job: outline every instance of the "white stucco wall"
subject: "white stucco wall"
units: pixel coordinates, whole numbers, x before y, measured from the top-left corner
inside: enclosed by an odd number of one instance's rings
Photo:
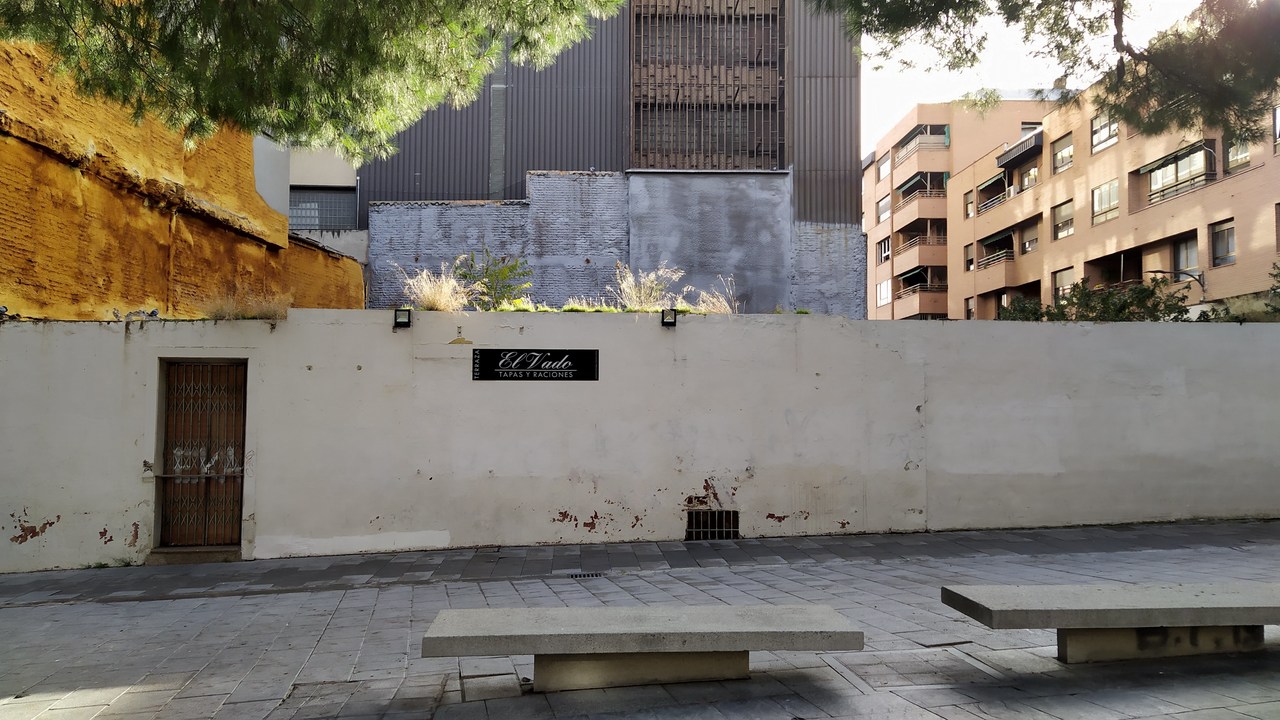
[[[389,311],[292,310],[286,321],[0,324],[0,467],[0,504],[9,522],[0,569],[13,571],[142,558],[152,545],[156,486],[142,461],[157,462],[159,370],[163,358],[246,358],[249,382],[243,551],[255,557],[475,545],[680,539],[690,506],[740,510],[743,536],[1078,524],[1204,517],[1274,517],[1280,514],[1276,357],[1280,355],[1280,327],[1260,325],[1030,325],[1006,323],[870,323],[823,316],[682,317],[674,330],[645,315],[416,314],[411,330],[392,333]],[[472,382],[471,349],[476,348],[599,348],[599,382]],[[19,524],[37,527],[53,519],[42,533],[21,543]]]

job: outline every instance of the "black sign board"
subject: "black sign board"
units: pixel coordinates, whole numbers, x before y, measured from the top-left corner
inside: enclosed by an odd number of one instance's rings
[[[473,380],[598,380],[598,349],[473,349]]]

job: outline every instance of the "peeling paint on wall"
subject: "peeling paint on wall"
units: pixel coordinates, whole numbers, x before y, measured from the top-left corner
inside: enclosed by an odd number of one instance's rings
[[[16,522],[14,526],[18,533],[10,538],[11,543],[22,544],[44,535],[46,531],[63,518],[57,514],[53,520],[46,519],[38,525],[31,522],[28,516],[30,511],[25,506],[21,512],[10,513],[10,517]]]

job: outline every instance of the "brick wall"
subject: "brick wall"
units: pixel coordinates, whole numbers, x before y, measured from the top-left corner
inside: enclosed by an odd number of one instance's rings
[[[793,256],[792,297],[795,308],[805,308],[815,313],[841,315],[855,319],[866,319],[866,237],[859,226],[796,222],[792,229],[792,252]]]
[[[0,304],[23,317],[77,320],[107,320],[139,310],[157,310],[162,317],[203,317],[219,297],[309,295],[317,307],[362,307],[363,293],[358,263],[349,258],[288,258],[287,219],[264,202],[256,190],[252,137],[226,129],[187,152],[182,137],[150,119],[137,124],[125,108],[77,96],[70,84],[49,71],[47,56],[33,45],[0,44],[0,178],[0,298]],[[290,272],[305,269],[296,279]]]
[[[680,284],[720,290],[718,276],[734,277],[743,313],[803,307],[815,312],[859,318],[865,317],[865,240],[858,226],[791,222],[790,181],[785,173],[580,172],[538,171],[527,174],[528,201],[436,201],[371,203],[369,208],[368,307],[389,307],[404,304],[403,277],[425,268],[435,272],[461,254],[486,248],[495,255],[513,255],[524,259],[534,271],[530,297],[556,308],[573,296],[604,297],[618,262],[649,271],[661,262],[687,270]]]

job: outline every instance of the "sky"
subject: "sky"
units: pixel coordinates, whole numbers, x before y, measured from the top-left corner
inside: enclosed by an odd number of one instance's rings
[[[994,23],[988,30],[989,38],[984,59],[978,66],[961,72],[927,72],[923,70],[901,70],[891,59],[882,70],[874,70],[871,61],[864,61],[861,78],[862,106],[861,151],[863,156],[872,151],[881,137],[916,104],[955,100],[967,93],[986,88],[1009,92],[1050,87],[1062,71],[1045,60],[1033,57],[1016,30]],[[1133,41],[1144,40],[1189,14],[1201,0],[1134,0],[1132,18],[1126,22],[1126,33]]]

